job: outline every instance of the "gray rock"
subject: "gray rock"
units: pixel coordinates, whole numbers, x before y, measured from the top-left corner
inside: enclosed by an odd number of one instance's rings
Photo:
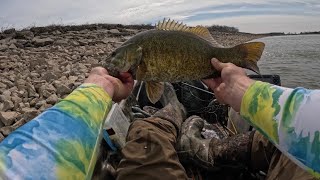
[[[56,93],[56,88],[51,84],[47,84],[47,83],[43,85],[39,88],[39,92],[40,96],[46,97],[46,98],[50,96],[52,94]]]
[[[30,106],[32,107],[36,106],[34,105],[40,100],[37,98],[35,98],[30,101]]]
[[[2,142],[5,138],[1,132],[0,135],[0,142]]]
[[[56,86],[57,90],[57,94],[60,94],[61,96],[71,93],[72,90],[67,86],[63,84],[57,84]]]
[[[57,77],[54,73],[50,72],[47,72],[47,74],[46,72],[42,78],[44,80],[50,83],[55,80],[57,79]]]
[[[2,111],[6,111],[11,110],[15,107],[14,106],[13,102],[9,100],[5,100],[3,104],[3,106]]]
[[[108,33],[115,34],[119,34],[121,32],[117,29],[112,29],[108,31],[110,32]]]
[[[41,112],[44,111],[49,108],[53,106],[50,104],[45,104],[43,105],[39,108],[40,113]]]
[[[7,88],[7,85],[1,82],[0,83],[0,89],[3,89]]]
[[[36,92],[36,91],[34,87],[31,83],[27,83],[26,86],[27,84],[26,88],[27,86],[28,96],[31,97],[39,97],[39,96]]]
[[[25,119],[21,118],[23,119],[18,120],[17,122],[12,125],[12,127],[15,131],[17,129],[26,123]]]
[[[28,122],[37,116],[40,112],[38,110],[31,108],[23,108],[21,111],[21,112],[23,115],[23,119],[27,120],[25,121]]]
[[[54,40],[50,38],[45,38],[35,37],[32,39],[32,43],[37,47],[39,47],[49,45],[53,43],[54,41]]]
[[[0,128],[0,131],[3,135],[8,136],[11,132],[15,130],[13,127],[9,126],[5,126],[5,127]]]
[[[78,40],[79,45],[83,46],[88,45],[88,41],[87,43],[86,41],[81,39],[82,40]]]
[[[46,99],[46,101],[49,105],[50,104],[54,105],[58,100],[58,96],[56,94],[52,94],[51,96]]]
[[[9,80],[5,79],[1,79],[0,81],[3,81],[1,82],[5,84],[10,88],[14,86],[14,84]]]
[[[63,40],[59,39],[58,41],[57,39],[54,43],[54,45],[68,45],[69,44],[67,40]]]
[[[51,96],[53,94],[49,92],[50,91],[45,90],[44,89],[41,93],[44,98],[47,98]]]
[[[19,104],[19,108],[22,109],[26,107],[25,103],[21,102]]]
[[[42,100],[40,101],[39,101],[35,104],[35,108],[39,109],[40,107],[46,104],[46,100]]]
[[[2,100],[10,100],[11,98],[11,94],[12,94],[10,90],[5,90],[2,94],[3,97],[4,95],[4,99]]]
[[[20,90],[25,88],[25,85],[26,83],[24,79],[18,78],[20,79],[16,79],[15,84],[18,88]]]
[[[8,48],[8,46],[6,45],[0,45],[0,53],[2,51],[6,51]]]
[[[9,47],[9,49],[17,49],[17,46],[15,44],[11,44]]]
[[[5,126],[9,126],[12,125],[19,116],[19,113],[15,112],[0,112],[0,119]]]
[[[40,76],[40,74],[39,73],[31,72],[30,75],[30,77],[35,78],[39,78]]]

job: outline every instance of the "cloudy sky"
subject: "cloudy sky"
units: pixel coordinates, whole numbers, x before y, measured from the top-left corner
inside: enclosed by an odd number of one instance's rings
[[[290,32],[313,31],[320,31],[320,0],[219,0],[119,0],[0,0],[0,28],[3,29],[12,27],[19,28],[34,26],[40,26],[54,24],[72,24],[95,23],[120,23],[124,24],[149,23],[154,23],[165,18],[171,18],[185,23],[191,25],[210,25],[215,24],[222,25],[226,25],[238,27],[240,31],[257,33],[268,32]]]

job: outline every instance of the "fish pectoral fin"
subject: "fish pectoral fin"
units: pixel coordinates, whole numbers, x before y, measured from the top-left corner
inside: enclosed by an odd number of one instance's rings
[[[175,31],[181,31],[188,32],[192,33],[205,40],[209,42],[215,47],[224,47],[216,41],[212,36],[208,29],[207,28],[202,26],[190,27],[182,23],[179,23],[173,20],[167,19],[169,20],[163,19],[163,21],[161,22],[159,21],[157,25],[156,23],[156,29],[160,30]]]
[[[241,44],[237,46],[233,47],[235,48],[237,52],[241,53],[243,56],[244,63],[243,64],[244,68],[246,68],[260,74],[260,73],[259,69],[257,65],[257,61],[261,58],[265,45],[264,43],[260,42],[251,42],[249,43]]]
[[[146,90],[148,98],[150,101],[151,102],[154,104],[158,101],[159,101],[164,91],[164,83],[162,82],[157,82],[149,81],[151,82],[146,82]]]

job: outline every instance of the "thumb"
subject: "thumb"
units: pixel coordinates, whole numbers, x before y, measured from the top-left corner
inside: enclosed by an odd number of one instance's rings
[[[222,71],[223,68],[227,66],[226,64],[222,63],[218,60],[216,58],[212,58],[211,61],[211,63],[216,70],[218,71]]]

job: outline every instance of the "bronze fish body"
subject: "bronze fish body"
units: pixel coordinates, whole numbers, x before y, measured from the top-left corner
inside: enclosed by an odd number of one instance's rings
[[[230,62],[238,66],[258,72],[257,61],[261,56],[264,48],[264,44],[260,42],[254,42],[242,44],[231,48],[223,48],[213,39],[208,30],[204,27],[199,26],[191,28],[173,21],[164,21],[157,25],[157,29],[145,31],[135,35],[112,53],[109,60],[116,69],[121,72],[125,72],[131,70],[137,80],[146,81],[146,86],[147,94],[151,102],[155,103],[159,100],[163,92],[163,82],[173,82],[194,80],[201,79],[214,75],[219,74],[212,66],[210,62],[211,58],[216,58],[223,62]]]

